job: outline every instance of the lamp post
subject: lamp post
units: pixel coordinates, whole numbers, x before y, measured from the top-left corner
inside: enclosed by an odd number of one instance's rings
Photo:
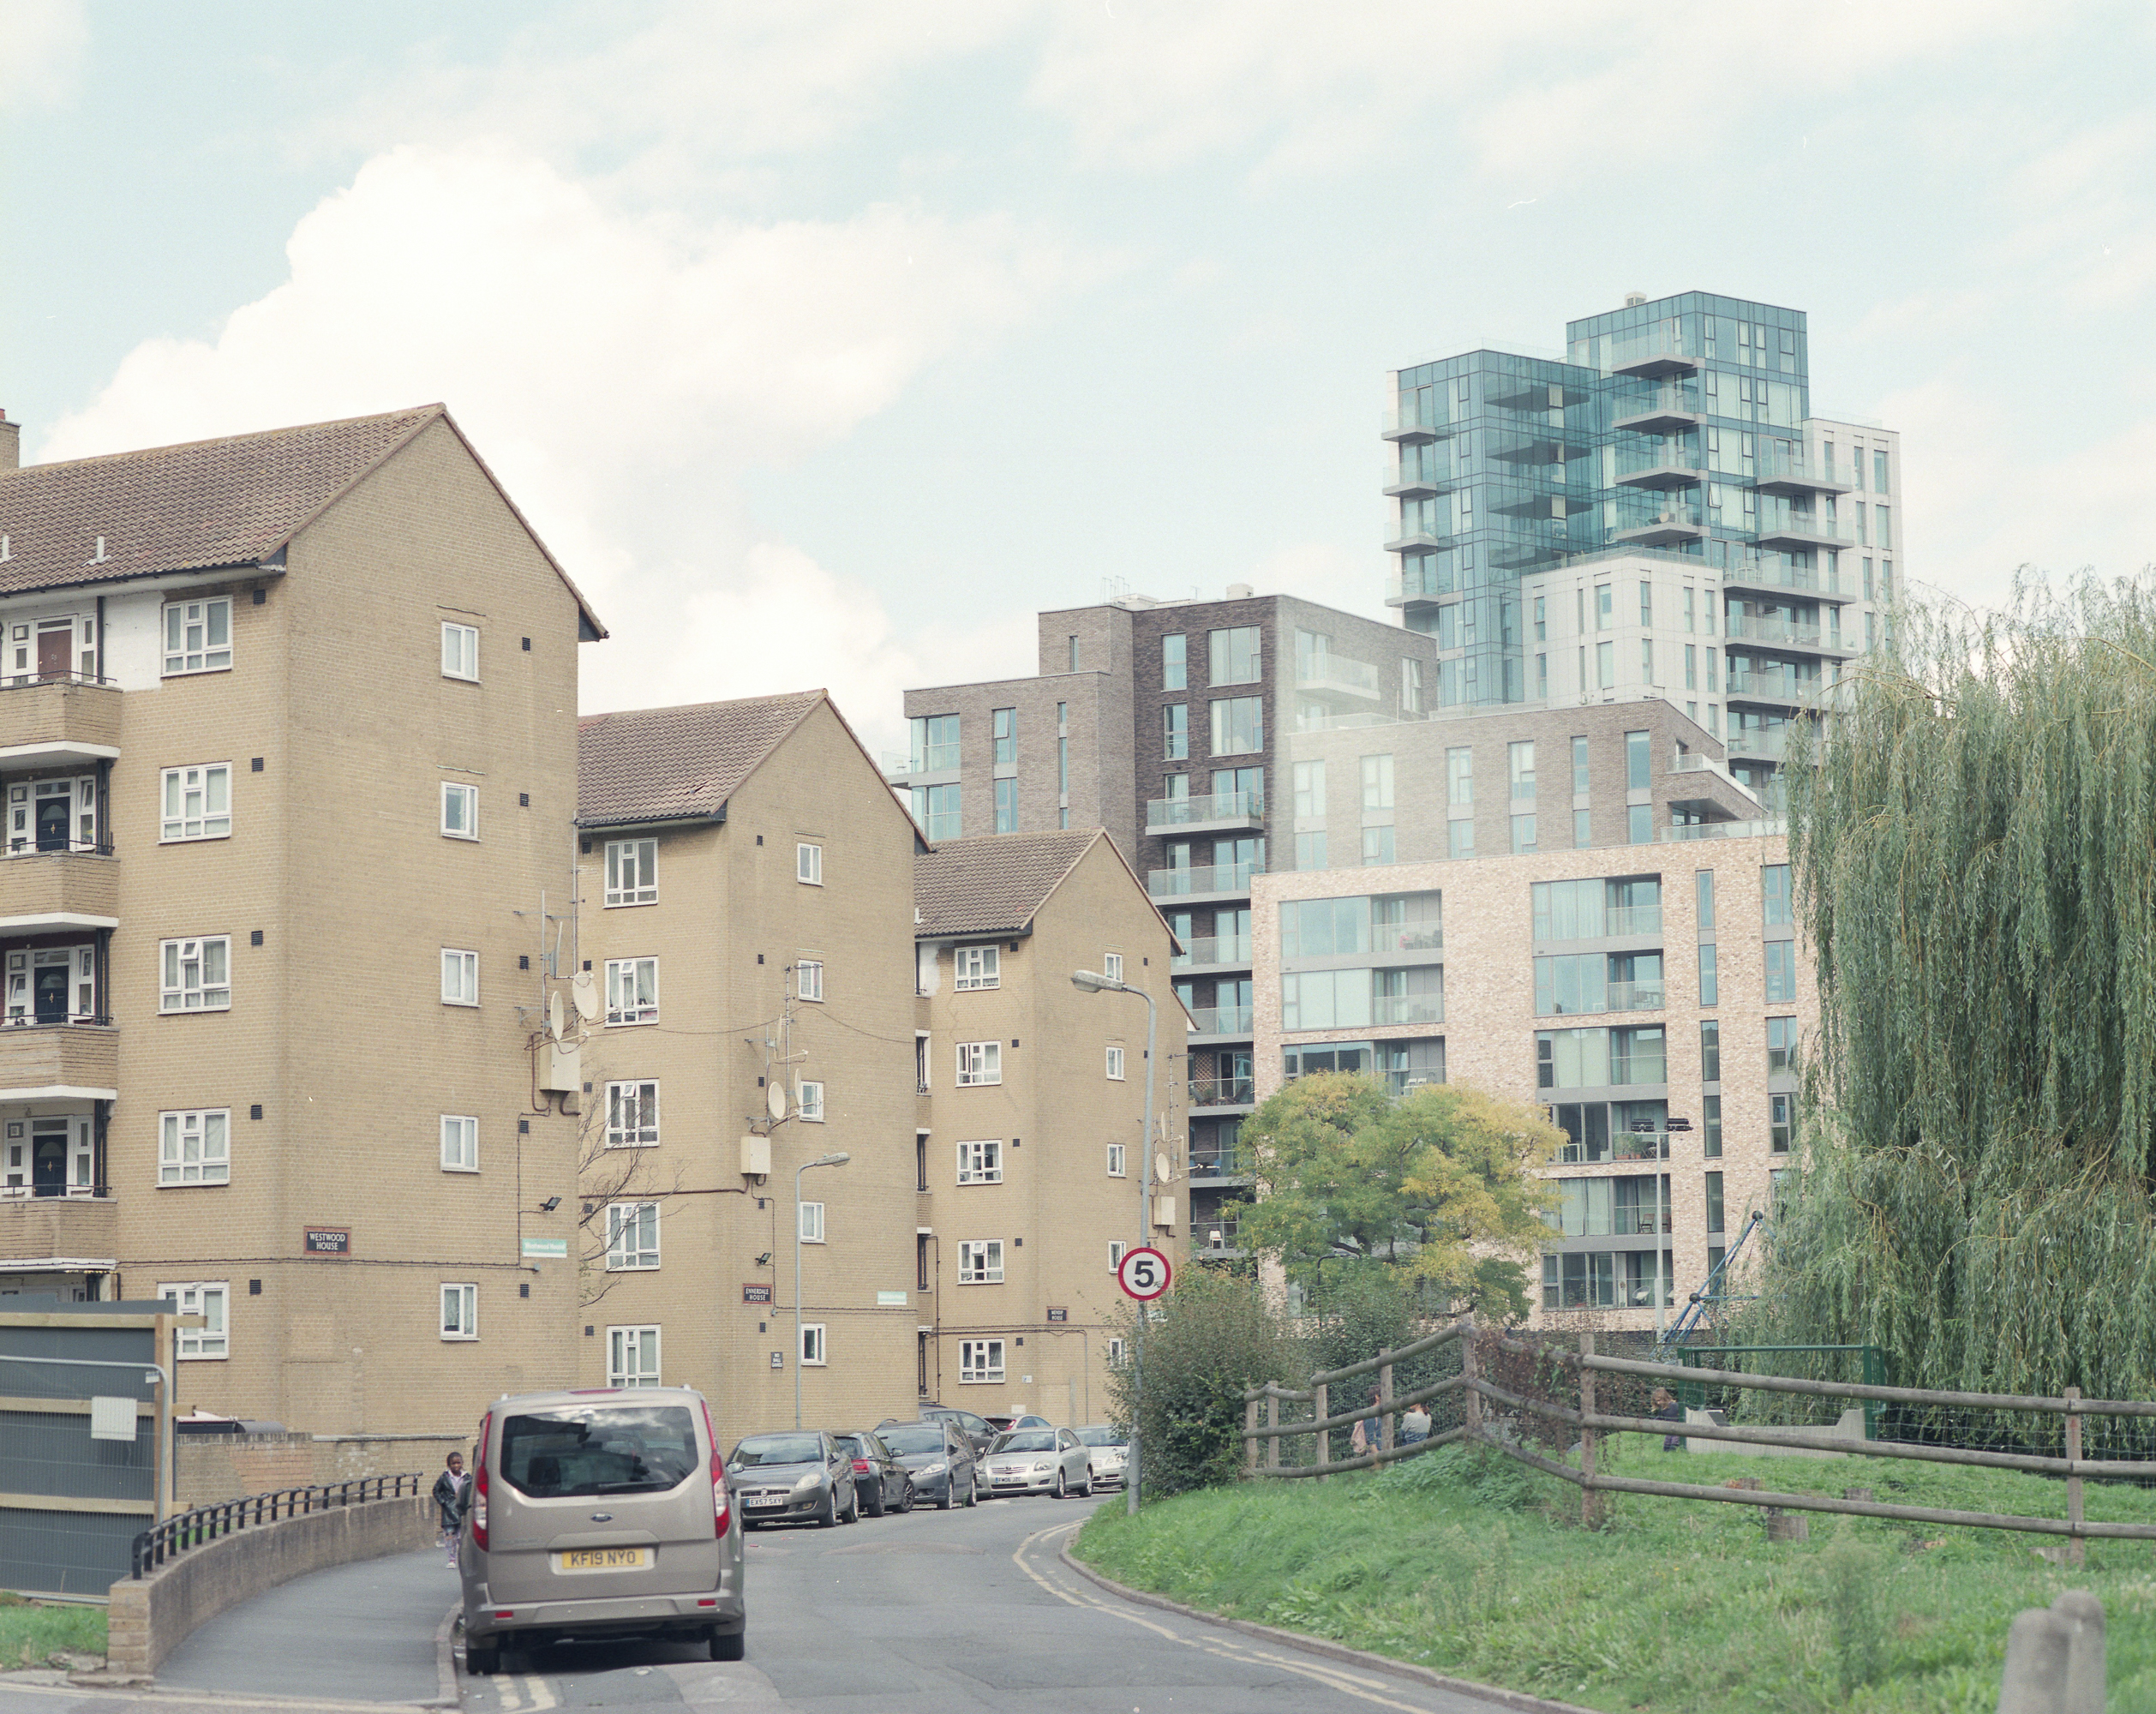
[[[842,1166],[850,1160],[850,1154],[842,1151],[829,1153],[800,1164],[796,1172],[795,1270],[795,1314],[796,1333],[793,1366],[795,1376],[795,1429],[801,1428],[802,1405],[802,1287],[801,1185],[803,1173],[813,1168]]]
[[[1145,1002],[1147,1011],[1147,1030],[1144,1070],[1144,1125],[1141,1152],[1141,1222],[1138,1242],[1144,1248],[1150,1240],[1154,1059],[1157,1011],[1156,1003],[1149,992],[1094,972],[1081,970],[1071,974],[1074,986],[1087,992],[1111,992],[1135,995]],[[1142,1333],[1148,1306],[1140,1303],[1133,1335],[1133,1418],[1125,1487],[1127,1513],[1134,1517],[1139,1509],[1141,1446],[1138,1405],[1142,1395]]]

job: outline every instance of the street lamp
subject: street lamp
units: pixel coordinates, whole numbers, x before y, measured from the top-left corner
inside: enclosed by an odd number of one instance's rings
[[[1147,1011],[1147,1031],[1144,1069],[1144,1122],[1138,1178],[1141,1188],[1141,1222],[1138,1242],[1141,1248],[1148,1245],[1150,1237],[1151,1197],[1150,1177],[1153,1146],[1153,1076],[1157,1009],[1151,993],[1095,972],[1081,970],[1072,973],[1073,986],[1086,992],[1111,992],[1135,995],[1145,1003]],[[1138,1405],[1142,1395],[1142,1333],[1148,1306],[1141,1303],[1133,1333],[1133,1412],[1126,1483],[1126,1510],[1134,1517],[1139,1509],[1141,1446]]]
[[[813,1168],[842,1166],[850,1160],[850,1154],[842,1151],[829,1153],[800,1164],[796,1172],[795,1268],[795,1313],[796,1335],[793,1363],[795,1377],[795,1429],[800,1429],[802,1412],[802,1289],[801,1184],[803,1173]]]

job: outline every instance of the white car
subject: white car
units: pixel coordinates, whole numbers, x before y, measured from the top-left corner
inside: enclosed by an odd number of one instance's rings
[[[1092,1482],[1088,1450],[1069,1429],[1039,1428],[1007,1431],[993,1442],[981,1460],[982,1487],[991,1496],[1041,1494],[1061,1499],[1068,1495],[1090,1495]]]
[[[1095,1485],[1111,1483],[1119,1487],[1126,1483],[1127,1431],[1105,1424],[1087,1426],[1075,1431],[1080,1441],[1088,1450],[1091,1483]]]

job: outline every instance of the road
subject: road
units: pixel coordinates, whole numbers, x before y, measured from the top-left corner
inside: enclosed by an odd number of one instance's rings
[[[1062,1565],[1057,1550],[1087,1515],[1086,1505],[1040,1500],[985,1502],[972,1511],[920,1512],[828,1531],[762,1531],[749,1537],[750,1633],[746,1663],[716,1664],[686,1648],[656,1644],[559,1644],[535,1657],[512,1657],[503,1676],[454,1681],[467,1714],[528,1714],[585,1708],[720,1709],[746,1714],[1492,1714],[1498,1705],[1349,1666],[1112,1597]],[[0,1714],[321,1714],[326,1702],[379,1714],[435,1699],[435,1629],[452,1599],[454,1579],[429,1555],[411,1555],[317,1574],[213,1621],[175,1655],[149,1696],[0,1684]]]

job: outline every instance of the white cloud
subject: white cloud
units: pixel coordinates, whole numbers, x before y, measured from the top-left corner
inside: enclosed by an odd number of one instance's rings
[[[89,36],[84,0],[8,0],[0,6],[0,112],[16,106],[51,107],[62,105],[75,91],[79,59]]]

